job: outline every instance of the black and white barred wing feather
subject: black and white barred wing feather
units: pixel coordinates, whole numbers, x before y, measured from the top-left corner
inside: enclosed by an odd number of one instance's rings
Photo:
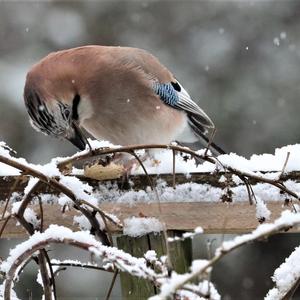
[[[183,110],[187,115],[189,125],[192,130],[202,144],[204,145],[210,144],[210,149],[217,155],[226,153],[221,147],[210,141],[206,135],[209,128],[215,129],[214,124],[204,111],[193,101],[185,89],[177,82],[172,82],[163,84],[156,82],[153,87],[155,92],[159,95],[162,101],[168,105],[176,109]]]

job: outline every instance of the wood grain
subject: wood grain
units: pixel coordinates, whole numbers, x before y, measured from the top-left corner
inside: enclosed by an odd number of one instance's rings
[[[255,216],[255,206],[251,206],[246,201],[242,203],[213,203],[199,202],[161,203],[161,214],[157,203],[149,203],[151,204],[139,203],[133,205],[106,203],[101,204],[100,208],[105,211],[116,215],[121,221],[128,217],[135,216],[156,217],[165,222],[168,230],[190,231],[199,226],[203,227],[205,233],[246,233],[256,228],[259,223]],[[77,226],[73,224],[73,217],[80,214],[77,210],[73,209],[64,213],[61,212],[61,206],[57,205],[44,204],[44,225],[46,229],[51,224],[56,224],[68,227],[74,230],[78,230]],[[20,226],[15,225],[15,219],[10,219],[2,237],[9,238],[18,238],[27,236]],[[271,221],[280,216],[281,211],[284,209],[281,202],[270,202],[266,204],[272,213],[271,217]],[[120,229],[110,223],[110,230],[114,233],[120,233]],[[30,205],[35,211],[39,214],[39,205]],[[4,209],[0,207],[0,215]],[[0,222],[0,227],[3,223],[4,222]],[[293,232],[298,231],[294,229]]]

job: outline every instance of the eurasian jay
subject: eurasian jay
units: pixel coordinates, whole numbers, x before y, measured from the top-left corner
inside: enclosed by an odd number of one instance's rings
[[[208,140],[205,134],[209,128],[214,128],[214,124],[204,111],[194,102],[186,91],[167,68],[162,65],[154,56],[143,50],[135,48],[123,47],[93,46],[85,46],[52,53],[33,66],[27,75],[24,93],[24,99],[33,127],[47,135],[66,138],[80,149],[85,149],[86,141],[80,130],[81,126],[97,139],[104,139],[119,145],[152,144],[167,144],[173,141],[192,143],[202,139]],[[223,151],[216,146],[212,144],[219,152]]]

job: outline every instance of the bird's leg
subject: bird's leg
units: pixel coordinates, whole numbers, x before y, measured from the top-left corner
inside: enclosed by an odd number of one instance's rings
[[[146,161],[146,159],[150,157],[149,151],[146,150],[144,154],[140,156],[139,156],[133,152],[132,153],[133,157],[127,153],[119,153],[114,156],[113,161],[114,162],[117,164],[122,164],[124,168],[124,174],[128,177],[136,167],[137,166],[143,164],[144,161]]]
[[[132,170],[133,170],[137,163],[137,161],[136,159],[131,157],[128,153],[118,153],[113,157],[112,162],[114,162],[116,164],[122,165],[124,169],[124,174],[126,174],[126,176],[130,175]]]
[[[140,165],[144,170],[146,174],[147,175],[148,175],[144,165],[143,163],[149,156],[149,152],[147,149],[146,152],[140,157],[133,151],[132,150],[132,155],[135,157],[130,159],[124,164],[124,170],[122,178],[122,185],[124,186],[127,184],[130,188],[129,179],[129,175],[133,174],[132,173],[132,170],[136,168],[136,165]]]
[[[86,142],[89,148],[91,153],[94,154],[94,152],[87,138],[86,137]]]

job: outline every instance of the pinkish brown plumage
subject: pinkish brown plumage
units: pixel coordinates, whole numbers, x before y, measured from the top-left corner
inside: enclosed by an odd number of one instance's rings
[[[108,140],[113,143],[123,145],[153,143],[167,144],[174,140],[185,142],[193,142],[201,138],[207,129],[214,126],[209,117],[191,99],[187,93],[171,73],[154,56],[143,50],[134,48],[122,47],[86,46],[52,53],[33,66],[27,76],[24,92],[25,103],[33,125],[37,129],[46,134],[66,138],[82,150],[85,146],[85,140],[78,129],[82,127],[96,138]]]

